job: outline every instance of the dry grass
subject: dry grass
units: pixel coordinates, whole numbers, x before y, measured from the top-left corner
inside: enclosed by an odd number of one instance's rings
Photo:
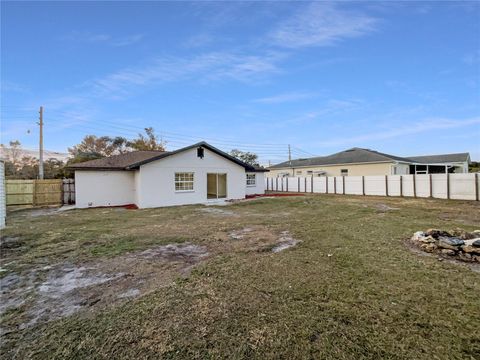
[[[350,359],[378,358],[397,359],[476,359],[480,357],[479,275],[463,265],[441,262],[434,257],[414,255],[402,242],[415,231],[433,227],[449,229],[457,227],[473,230],[480,227],[480,208],[478,203],[434,200],[313,195],[302,197],[257,200],[221,208],[234,214],[208,213],[197,206],[131,211],[112,209],[84,210],[33,218],[21,213],[13,215],[4,235],[18,237],[21,246],[3,254],[2,266],[18,273],[47,264],[67,261],[77,263],[114,259],[126,253],[164,244],[186,242],[207,246],[214,255],[196,267],[191,274],[146,295],[118,305],[85,312],[7,335],[2,354],[3,358],[203,358],[299,358]],[[302,243],[275,255],[268,251],[272,234],[288,231]],[[254,229],[253,234],[234,241],[227,234],[247,227]]]

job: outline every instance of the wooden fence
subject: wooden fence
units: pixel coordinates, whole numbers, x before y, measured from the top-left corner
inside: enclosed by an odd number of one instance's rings
[[[306,177],[281,177],[265,179],[265,187],[267,191],[278,191],[293,192],[361,195],[393,196],[422,197],[479,201],[480,178],[479,174],[471,173],[462,174],[433,174],[411,175],[368,176]]]
[[[50,180],[5,180],[6,196],[6,202],[7,206],[16,205],[29,205],[33,206],[54,205],[60,205],[65,203],[69,204],[74,203],[74,181],[70,179],[63,180],[61,179],[54,179]],[[66,186],[67,191],[64,190]]]

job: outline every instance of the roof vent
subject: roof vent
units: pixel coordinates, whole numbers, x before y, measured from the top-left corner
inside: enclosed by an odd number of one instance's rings
[[[197,157],[201,159],[205,158],[204,157],[204,148],[202,147],[198,147],[197,150]]]

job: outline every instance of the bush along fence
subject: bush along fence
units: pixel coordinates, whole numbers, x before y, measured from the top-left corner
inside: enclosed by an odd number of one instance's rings
[[[73,204],[75,201],[74,195],[75,197],[74,179],[54,179],[50,180],[5,180],[6,198],[6,206],[19,205],[42,206],[50,205]]]
[[[318,193],[333,194],[391,196],[432,198],[466,200],[479,200],[480,177],[478,173],[471,173],[467,174],[435,174],[368,176],[339,176],[331,177],[319,176],[303,177],[289,177],[265,178],[266,191],[285,192]]]

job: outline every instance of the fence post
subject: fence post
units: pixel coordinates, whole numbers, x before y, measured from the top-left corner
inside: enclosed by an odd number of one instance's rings
[[[416,174],[413,174],[413,193],[415,199],[417,197],[416,192]]]
[[[345,176],[342,176],[342,183],[343,191],[343,195],[345,195]]]
[[[365,178],[366,177],[362,176],[362,194],[365,195]]]
[[[305,177],[304,180],[304,192],[307,193],[307,177]]]
[[[312,173],[311,180],[311,193],[315,192],[313,190],[313,181],[314,177]]]
[[[386,197],[390,196],[389,195],[388,188],[388,175],[385,175],[385,189]]]
[[[334,194],[336,194],[336,176],[334,176]]]
[[[403,197],[403,177],[404,176],[400,175],[400,197]]]
[[[326,180],[326,192],[324,193],[328,194],[328,176],[325,176]]]
[[[432,198],[433,196],[433,187],[432,174],[429,174],[429,197]]]
[[[61,190],[61,204],[63,205],[65,202],[65,188],[64,179],[62,179]]]
[[[276,190],[274,191],[278,191],[278,175],[276,178]]]
[[[289,190],[289,180],[288,182],[289,178],[290,177],[286,177],[286,192],[290,191]]]
[[[479,201],[479,194],[478,177],[478,173],[475,173],[474,179],[475,183],[475,195],[476,201]]]
[[[447,179],[446,183],[447,187],[447,199],[450,199],[450,175],[447,171]]]
[[[298,192],[300,192],[300,177],[298,177],[298,184],[297,189],[298,187]]]
[[[37,194],[36,196],[37,190],[37,180],[32,180],[33,184],[33,191],[32,206],[35,206],[36,204],[36,200]]]

